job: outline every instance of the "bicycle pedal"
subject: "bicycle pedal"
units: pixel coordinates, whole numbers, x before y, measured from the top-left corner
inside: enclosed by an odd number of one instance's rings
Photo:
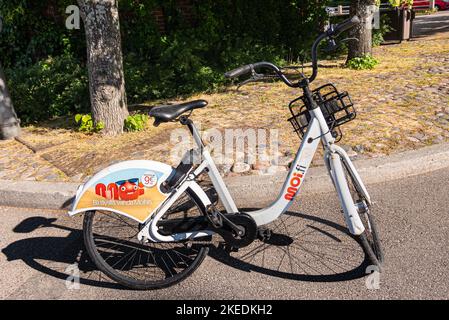
[[[270,239],[272,235],[272,230],[267,228],[260,228],[258,229],[257,238],[261,241],[266,241]]]
[[[237,247],[226,245],[225,244],[224,249],[225,251],[229,253],[236,252],[240,251],[239,250],[239,248]]]
[[[209,205],[206,210],[206,217],[212,225],[216,228],[222,228],[223,226],[223,220],[221,216],[219,211],[213,205]]]

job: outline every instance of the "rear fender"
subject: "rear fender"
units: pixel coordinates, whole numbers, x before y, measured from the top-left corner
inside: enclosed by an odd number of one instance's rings
[[[154,161],[144,160],[133,160],[118,163],[104,169],[95,175],[88,181],[78,188],[74,202],[69,214],[71,216],[88,211],[93,211],[97,210],[110,211],[117,213],[135,220],[140,223],[143,223],[149,219],[158,208],[162,205],[170,194],[161,191],[161,184],[175,171],[172,167],[166,164]]]

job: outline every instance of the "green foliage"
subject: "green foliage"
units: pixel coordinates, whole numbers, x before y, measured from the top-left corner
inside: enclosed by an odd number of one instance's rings
[[[214,91],[226,82],[222,74],[234,67],[262,60],[268,60],[279,64],[309,56],[311,44],[327,17],[325,10],[326,0],[244,0],[222,1],[210,0],[194,1],[190,19],[180,9],[179,0],[120,0],[119,7],[126,88],[128,103],[138,103],[151,99],[168,98],[200,91]],[[10,90],[20,118],[25,122],[37,121],[63,115],[88,112],[89,101],[86,66],[86,47],[84,30],[66,30],[65,25],[65,8],[74,2],[70,0],[33,1],[29,0],[0,1],[0,11],[4,19],[0,41],[1,63],[7,71]],[[161,7],[165,16],[165,30],[161,31],[155,21],[154,10]]]
[[[213,91],[225,82],[223,73],[235,67],[256,61],[267,60],[282,64],[287,59],[296,60],[301,56],[309,54],[311,44],[326,16],[324,8],[326,0],[312,1],[296,1],[252,0],[228,2],[208,0],[194,3],[194,24],[192,28],[179,9],[177,0],[153,1],[148,0],[138,2],[124,1],[120,3],[120,15],[128,17],[121,21],[123,45],[125,60],[125,73],[128,101],[134,103],[154,98],[164,98],[186,94],[198,91]],[[166,16],[166,32],[161,35],[151,13],[156,6],[162,7]]]
[[[9,0],[5,1],[0,1],[0,13],[3,18],[3,27],[0,36],[0,48],[2,64],[5,68],[19,66],[29,66],[47,58],[49,56],[58,56],[63,53],[66,47],[71,46],[71,52],[76,56],[80,56],[85,55],[86,46],[83,30],[76,31],[65,29],[65,20],[67,16],[65,10],[68,5],[74,4],[73,0],[49,0],[45,1],[25,0]]]
[[[372,69],[379,63],[379,61],[371,55],[367,54],[362,57],[356,57],[352,59],[347,62],[347,67],[351,69],[357,70],[361,70]]]
[[[410,8],[413,6],[414,0],[375,0],[375,4],[380,7],[381,3],[388,3],[390,6],[395,8],[398,7],[403,6],[401,5],[407,6]]]
[[[384,15],[381,15],[380,20],[380,28],[376,29],[373,29],[372,38],[372,45],[374,46],[378,46],[382,44],[384,40],[384,35],[389,32],[393,30],[393,29],[390,25],[388,16]]]
[[[389,0],[390,5],[394,7],[398,7],[402,5],[406,5],[410,7],[412,7],[414,0]]]
[[[49,57],[34,64],[28,67],[20,66],[5,69],[8,86],[16,110],[23,123],[29,123],[35,121],[49,119],[58,116],[74,114],[80,112],[85,112],[89,110],[88,78],[86,69],[80,65],[78,61],[70,56],[63,55],[56,57]]]
[[[124,122],[124,126],[125,130],[130,131],[143,131],[148,125],[149,118],[148,115],[144,114],[133,114],[135,115],[130,115],[126,118]]]
[[[89,133],[96,133],[104,129],[104,124],[101,122],[95,124],[90,114],[76,114],[75,117],[75,121],[78,126],[78,131]]]

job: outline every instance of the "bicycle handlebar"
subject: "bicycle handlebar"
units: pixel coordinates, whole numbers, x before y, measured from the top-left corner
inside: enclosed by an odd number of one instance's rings
[[[292,83],[288,79],[277,66],[269,62],[258,62],[256,63],[242,66],[238,68],[225,73],[225,77],[227,78],[231,78],[238,77],[242,75],[246,74],[253,70],[260,68],[267,68],[273,70],[282,81],[287,85],[291,87],[296,87],[297,85]]]
[[[309,83],[313,81],[316,77],[318,72],[318,60],[317,58],[318,46],[323,39],[328,38],[332,39],[336,37],[345,31],[353,27],[360,22],[359,18],[356,15],[350,18],[337,25],[331,25],[329,29],[325,32],[319,35],[313,44],[312,49],[312,65],[313,71],[312,75],[308,79]],[[233,78],[241,76],[246,74],[257,68],[267,68],[272,69],[285,84],[291,87],[299,87],[301,84],[301,82],[293,83],[287,79],[277,66],[271,63],[267,62],[258,62],[256,63],[242,66],[238,68],[225,73],[224,76],[227,78]]]
[[[331,25],[329,29],[325,32],[318,36],[314,43],[312,47],[312,66],[313,72],[308,81],[311,82],[316,78],[318,71],[318,60],[317,56],[318,52],[318,47],[321,41],[326,38],[333,40],[333,38],[337,37],[343,32],[348,30],[353,27],[361,21],[357,16],[354,16],[345,20],[341,23],[335,26]]]
[[[233,78],[238,77],[242,75],[247,74],[250,70],[251,72],[251,67],[254,65],[245,65],[235,69],[227,72],[223,75],[227,78]]]

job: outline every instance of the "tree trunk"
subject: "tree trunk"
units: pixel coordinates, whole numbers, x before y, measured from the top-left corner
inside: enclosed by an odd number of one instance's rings
[[[6,81],[1,65],[0,66],[0,139],[12,139],[20,134],[20,123],[14,110],[12,102],[6,85]]]
[[[348,50],[349,48],[348,57],[348,61],[356,57],[361,57],[367,54],[372,54],[372,31],[373,9],[375,4],[375,0],[351,0],[350,15],[352,16],[357,15],[360,19],[359,25],[355,26],[350,32],[350,37],[353,38],[358,39],[358,41],[354,40],[349,40]]]
[[[80,11],[84,24],[86,36],[87,48],[87,57],[89,76],[89,84],[92,115],[95,123],[104,123],[103,133],[110,135],[115,135],[123,132],[124,119],[128,116],[123,68],[123,60],[121,48],[121,42],[120,29],[117,0],[78,0]]]

